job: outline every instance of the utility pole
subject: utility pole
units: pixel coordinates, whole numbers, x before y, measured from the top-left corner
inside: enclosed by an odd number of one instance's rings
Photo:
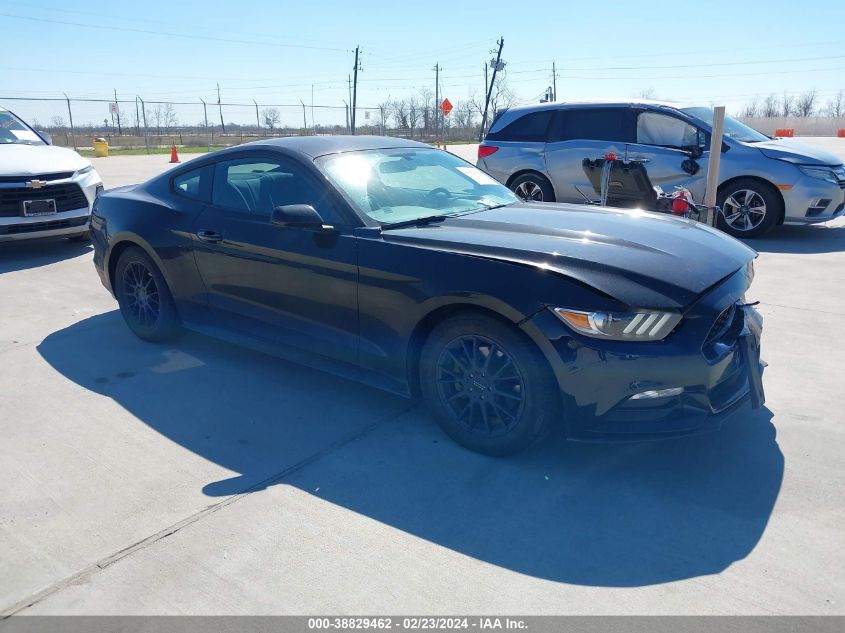
[[[479,140],[483,139],[484,134],[487,122],[488,110],[493,88],[498,70],[503,66],[501,63],[501,53],[503,48],[504,40],[501,36],[497,42],[499,46],[495,62],[491,63],[493,70],[486,97]]]
[[[346,122],[346,131],[349,132],[350,126],[349,109],[349,105],[346,100],[342,100],[344,104],[345,108]]]
[[[552,69],[552,76],[553,82],[552,86],[553,90],[552,96],[553,94],[553,101],[557,102],[556,81],[556,74],[555,63],[553,60]]]
[[[136,135],[140,135],[140,116],[138,106],[138,101],[139,97],[137,96],[136,96],[135,104],[136,108]],[[207,124],[207,116],[206,118],[206,126]]]
[[[434,129],[435,140],[437,141],[438,124],[439,120],[439,105],[440,101],[439,96],[439,70],[440,72],[439,62],[436,64],[434,69],[436,74],[435,87],[435,98],[433,115]]]
[[[217,103],[218,105],[221,124],[222,132],[224,134],[226,133],[225,126],[222,113],[222,106],[220,92],[220,87],[218,82],[217,85],[217,89],[218,99]]]
[[[205,129],[208,134],[209,131],[208,121],[207,114],[207,106],[206,102],[202,99],[200,99],[203,105],[204,117],[204,121]],[[208,144],[209,152],[211,151],[211,147],[213,139],[213,129],[211,132],[211,136],[208,140]],[[137,108],[137,101],[136,106]]]
[[[256,118],[257,123],[257,127],[260,133],[260,124],[259,111],[257,102],[253,99],[253,102],[255,106]]]
[[[356,45],[355,54],[355,62],[353,70],[354,77],[353,84],[352,106],[351,113],[351,134],[355,136],[356,124],[357,91],[357,80],[359,68],[359,47]]]
[[[120,115],[118,100],[116,88],[114,92],[115,99],[115,103],[117,119],[118,135],[122,134],[122,130],[121,126]]]
[[[300,100],[301,106],[302,104],[303,116],[303,124],[304,132],[307,136],[307,129],[306,110],[306,106],[302,100]]]
[[[311,89],[311,108],[312,124],[312,128],[316,129],[314,114],[314,85],[312,82]]]

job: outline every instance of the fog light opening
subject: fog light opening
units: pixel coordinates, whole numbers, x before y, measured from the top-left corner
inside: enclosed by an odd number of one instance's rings
[[[628,399],[632,400],[652,399],[671,397],[679,395],[684,391],[684,387],[676,387],[671,388],[643,391],[633,395]]]

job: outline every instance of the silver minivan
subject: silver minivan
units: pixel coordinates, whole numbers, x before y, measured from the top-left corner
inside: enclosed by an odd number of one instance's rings
[[[595,159],[613,153],[623,160],[643,162],[653,184],[670,193],[675,185],[686,187],[700,204],[704,197],[713,111],[708,107],[683,107],[655,101],[552,103],[507,109],[496,118],[478,151],[477,166],[512,189],[524,199],[578,203],[595,194],[582,165],[584,159]],[[837,156],[790,139],[772,139],[732,118],[726,116],[717,202],[722,209],[718,226],[736,237],[757,237],[781,223],[817,223],[837,217],[845,212],[845,167]]]

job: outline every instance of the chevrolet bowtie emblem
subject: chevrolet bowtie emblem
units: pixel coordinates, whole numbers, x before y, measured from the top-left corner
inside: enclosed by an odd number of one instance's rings
[[[26,183],[26,186],[35,189],[39,189],[47,185],[47,181],[43,180],[31,180]]]

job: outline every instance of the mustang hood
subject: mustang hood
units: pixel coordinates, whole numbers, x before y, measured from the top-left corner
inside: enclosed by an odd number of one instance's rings
[[[817,148],[789,139],[775,139],[749,145],[758,149],[766,156],[770,158],[781,160],[795,164],[812,165],[828,165],[832,166],[842,164],[842,160],[833,154]]]
[[[0,176],[27,176],[74,171],[78,170],[89,165],[90,161],[86,160],[73,150],[55,146],[44,145],[5,144],[0,146]]]
[[[581,205],[531,203],[514,205],[447,219],[439,224],[383,231],[384,240],[444,250],[534,267],[559,274],[587,285],[632,307],[657,308],[682,308],[690,305],[704,291],[741,268],[756,256],[756,252],[730,236],[699,223],[658,214]]]

